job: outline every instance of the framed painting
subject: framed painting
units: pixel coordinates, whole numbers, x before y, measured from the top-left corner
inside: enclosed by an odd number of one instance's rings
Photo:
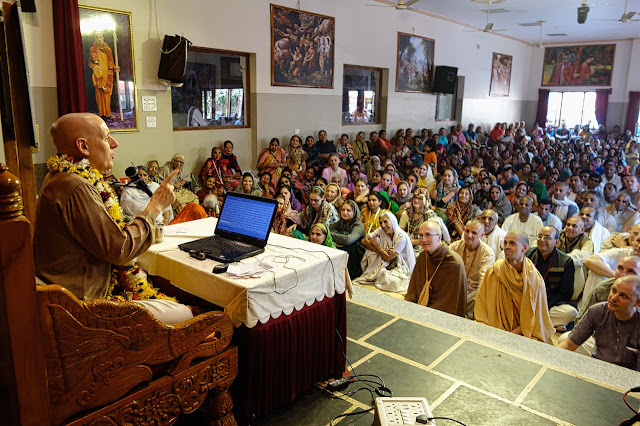
[[[271,86],[291,86],[321,88],[333,88],[334,58],[335,18],[272,4],[271,5]]]
[[[542,86],[611,86],[616,44],[608,44],[606,45],[594,45],[553,47],[545,48],[542,78]]]
[[[494,52],[493,51],[490,86],[490,96],[500,96],[505,97],[509,96],[513,56]]]
[[[429,93],[433,91],[434,53],[435,41],[432,39],[399,32],[398,37],[396,84],[396,92],[416,92]]]
[[[82,43],[84,70],[84,80],[89,111],[102,117],[112,132],[129,132],[138,130],[137,117],[137,91],[136,87],[132,36],[131,13],[107,9],[84,6],[79,6],[80,28]]]

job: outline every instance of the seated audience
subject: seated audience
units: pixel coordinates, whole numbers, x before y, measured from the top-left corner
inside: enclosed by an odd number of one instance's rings
[[[596,210],[598,213],[595,220],[605,228],[612,234],[616,234],[616,221],[614,217],[602,208],[600,206],[600,200],[596,192],[592,190],[583,191],[582,199],[583,203],[582,207],[590,207]]]
[[[203,187],[197,191],[196,195],[198,196],[199,204],[202,205],[204,199],[207,195],[212,194],[216,195],[217,193],[216,181],[214,176],[208,176],[203,182]]]
[[[143,211],[149,203],[150,199],[149,195],[145,192],[137,187],[127,186],[123,190],[120,196],[120,206],[122,207],[123,213],[131,219],[133,219]],[[154,192],[160,187],[157,183],[150,180],[148,170],[143,166],[137,166],[138,174],[140,179],[145,182],[151,191]],[[156,222],[167,225],[173,217],[172,209],[168,207],[156,218]]]
[[[594,249],[593,248],[594,253],[600,252],[603,241],[610,236],[610,232],[599,223],[596,220],[598,213],[594,208],[588,207],[584,207],[579,211],[579,216],[582,220],[584,224],[584,233],[592,242]]]
[[[464,264],[466,278],[467,282],[466,313],[467,317],[473,319],[473,313],[476,295],[479,285],[481,284],[487,269],[496,260],[494,252],[487,244],[481,241],[481,238],[484,234],[484,226],[482,222],[476,219],[467,222],[464,230],[463,239],[454,242],[450,245],[450,249],[459,255]]]
[[[280,194],[275,197],[278,202],[278,206],[275,215],[273,225],[273,232],[282,235],[292,236],[292,230],[295,228],[294,225],[300,225],[301,221],[299,217],[299,213],[291,208],[290,200],[284,194]]]
[[[637,212],[636,207],[631,205],[631,199],[629,194],[620,192],[617,196],[613,204],[606,206],[603,210],[613,216],[616,222],[616,227],[615,232],[627,232],[634,225],[640,221],[640,213]]]
[[[340,167],[340,161],[339,157],[337,153],[330,153],[328,159],[328,166],[323,169],[322,176],[327,182],[331,182],[334,176],[338,176],[340,180],[340,186],[346,186],[348,180],[348,176],[346,170]]]
[[[395,215],[388,211],[380,214],[380,226],[373,232],[368,234],[361,240],[361,244],[366,248],[361,264],[363,274],[353,282],[367,284],[373,284],[379,289],[386,291],[404,293],[408,287],[410,277],[415,265],[415,257],[409,236],[399,228]]]
[[[280,143],[278,138],[272,138],[268,147],[263,149],[258,155],[258,161],[256,167],[260,173],[261,178],[265,172],[270,173],[272,180],[270,182],[274,187],[282,172],[282,168],[286,166],[287,153],[284,149],[280,147]]]
[[[640,305],[640,277],[633,275],[628,275],[616,279],[610,290],[607,301],[598,303],[590,307],[576,327],[565,340],[560,343],[559,347],[574,351],[593,334],[595,338],[596,350],[592,357],[635,370],[640,372],[640,359],[637,348],[640,347],[640,313],[637,309]]]
[[[527,181],[530,186],[530,192],[535,196],[538,203],[548,198],[548,193],[546,188],[544,184],[540,180],[540,174],[537,170],[533,170],[529,173]]]
[[[555,185],[554,194],[551,199],[554,206],[552,211],[564,224],[567,219],[577,214],[578,212],[578,207],[576,203],[567,198],[568,190],[568,185],[563,182],[557,182]]]
[[[571,301],[574,290],[574,267],[573,260],[563,252],[557,249],[560,235],[557,229],[551,226],[545,226],[539,231],[537,247],[530,247],[524,255],[531,260],[542,277],[545,283],[547,304],[549,309],[549,314],[553,325],[557,330],[566,331],[566,326],[575,319],[578,314],[575,303]]]
[[[339,212],[341,207],[345,200],[341,196],[341,190],[340,186],[336,183],[329,183],[325,191],[325,200],[329,203],[334,206],[335,210]]]
[[[453,241],[460,239],[464,231],[464,225],[466,222],[479,216],[482,211],[473,202],[473,194],[470,188],[466,187],[459,188],[459,190],[455,201],[451,202],[446,209],[446,215],[448,219],[448,227],[451,238]]]
[[[640,187],[639,182],[637,176],[633,175],[629,175],[622,178],[625,190],[620,191],[629,195],[631,200],[631,204],[637,207],[640,205]]]
[[[155,160],[151,160],[149,161],[148,161],[146,166],[149,173],[149,177],[150,181],[154,182],[159,184],[161,181],[158,174],[159,170],[159,163]]]
[[[311,228],[309,234],[309,242],[313,243],[326,246],[332,248],[336,248],[329,230],[324,224],[320,223],[315,223]]]
[[[503,241],[507,231],[502,230],[498,223],[498,216],[496,212],[490,209],[487,209],[482,212],[480,219],[484,225],[484,234],[481,238],[481,241],[487,244],[494,252],[496,259],[503,257]]]
[[[448,167],[443,171],[442,179],[435,189],[430,193],[431,199],[435,199],[435,206],[445,212],[447,208],[455,199],[460,187],[458,180],[458,175],[454,168]]]
[[[299,231],[306,235],[309,231],[312,225],[318,223],[322,223],[326,225],[330,225],[338,220],[338,215],[334,207],[325,200],[325,191],[321,188],[315,185],[310,194],[310,203],[299,215],[301,224],[296,227],[298,231]]]
[[[467,286],[464,265],[460,256],[443,243],[440,228],[436,222],[426,221],[420,227],[418,236],[423,249],[416,262],[408,287],[405,300],[462,317],[465,317]]]
[[[539,201],[537,212],[533,214],[536,215],[541,219],[543,226],[552,226],[556,229],[562,229],[563,227],[562,221],[554,214],[551,212],[553,204],[552,204],[551,200],[545,198]]]
[[[172,205],[174,211],[176,215],[189,203],[198,203],[198,198],[193,191],[197,190],[196,185],[191,174],[184,171],[184,157],[180,154],[175,154],[170,161],[166,162],[160,169],[158,173],[160,179],[165,180],[167,177],[172,176],[171,183],[173,185],[175,200]],[[173,174],[174,170],[178,170],[177,174]]]
[[[483,209],[490,209],[494,211],[498,216],[498,223],[501,224],[504,222],[507,217],[511,215],[512,207],[510,202],[504,192],[502,188],[498,184],[494,184],[491,188],[489,192],[489,199],[482,204],[481,207]]]
[[[367,234],[371,233],[380,226],[379,217],[383,212],[388,211],[388,204],[385,198],[379,192],[375,191],[368,194],[368,199],[367,206],[361,210],[361,220],[365,228]]]
[[[262,191],[259,186],[253,174],[249,172],[245,172],[242,177],[242,184],[237,191],[242,193],[257,196],[262,196]]]
[[[519,200],[518,213],[513,214],[506,218],[502,226],[502,228],[505,232],[518,231],[525,233],[528,237],[529,241],[528,245],[533,248],[537,243],[537,238],[540,230],[543,226],[542,221],[537,215],[532,215],[533,205],[533,200],[528,196],[524,196]]]
[[[286,163],[289,168],[296,176],[306,170],[306,162],[308,155],[302,147],[301,139],[297,134],[291,137],[287,153],[286,159]]]
[[[271,185],[272,178],[272,174],[267,171],[263,171],[260,175],[260,179],[258,185],[261,191],[260,196],[267,198],[273,198],[275,194],[273,187]]]
[[[403,211],[409,208],[411,205],[412,194],[410,190],[409,185],[406,181],[400,181],[397,186],[397,193],[390,197],[398,204],[399,208],[398,212],[396,214],[399,219]]]
[[[517,231],[507,233],[504,240],[504,253],[505,259],[499,259],[488,269],[476,295],[474,314],[474,319],[479,322],[520,335],[551,344],[551,336],[555,331],[550,318],[546,298],[546,293],[544,280],[530,260],[524,256],[528,246],[528,236],[523,233]]]
[[[339,220],[329,225],[333,238],[335,244],[337,248],[347,252],[349,255],[347,266],[351,280],[359,277],[362,273],[361,261],[364,254],[364,248],[359,242],[366,234],[364,226],[360,218],[360,210],[356,202],[348,199],[342,205],[339,214]]]

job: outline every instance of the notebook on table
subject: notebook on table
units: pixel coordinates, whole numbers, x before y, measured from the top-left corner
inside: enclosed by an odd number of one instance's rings
[[[225,200],[212,236],[203,238],[179,245],[181,251],[202,253],[208,258],[226,263],[234,262],[263,252],[273,223],[278,205],[277,200],[233,192],[226,193]]]

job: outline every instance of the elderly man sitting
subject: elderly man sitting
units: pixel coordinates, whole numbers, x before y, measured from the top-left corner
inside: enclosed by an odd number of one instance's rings
[[[632,369],[640,372],[640,359],[638,351],[640,347],[640,314],[637,309],[640,305],[640,276],[628,275],[616,279],[610,290],[607,301],[598,303],[590,307],[576,327],[565,340],[560,343],[559,347],[574,351],[593,334],[595,334],[596,350],[592,357]]]
[[[603,210],[613,216],[616,222],[616,232],[626,232],[634,225],[640,221],[640,214],[637,213],[635,208],[631,204],[631,198],[629,194],[625,193],[619,193],[613,203],[605,207]]]
[[[195,193],[195,189],[191,186],[196,184],[191,174],[184,170],[184,157],[180,154],[175,154],[170,161],[166,162],[160,169],[158,173],[161,179],[166,179],[173,171],[177,170],[177,174],[172,178],[170,183],[173,185],[174,189],[175,200],[172,206],[176,215],[180,213],[185,206],[189,203],[199,203],[198,197]]]
[[[555,332],[549,313],[544,280],[530,260],[524,256],[528,246],[528,236],[521,232],[515,231],[507,233],[504,240],[504,253],[505,259],[499,259],[488,269],[476,296],[474,315],[475,321],[530,338],[551,344],[551,335]]]
[[[174,201],[172,182],[178,171],[171,172],[155,191],[144,209],[129,223],[125,223],[117,198],[103,175],[113,167],[114,150],[118,145],[103,120],[92,113],[66,114],[51,126],[50,133],[58,151],[48,162],[49,172],[43,183],[37,208],[34,241],[34,257],[37,276],[45,282],[63,285],[81,300],[105,298],[134,301],[142,304],[160,320],[167,323],[176,323],[192,318],[190,309],[163,296],[152,289],[133,263],[136,257],[145,252],[154,240],[156,218]]]
[[[541,218],[536,215],[532,215],[533,201],[531,197],[527,196],[523,196],[519,201],[517,207],[518,213],[513,214],[506,218],[502,226],[502,229],[507,232],[514,231],[520,231],[526,234],[529,240],[529,246],[535,246],[537,242],[537,237],[540,230],[543,226]]]
[[[565,227],[560,233],[558,249],[572,258],[575,270],[574,283],[574,292],[572,300],[576,300],[584,288],[586,280],[587,270],[584,266],[584,260],[594,253],[593,244],[584,231],[584,222],[578,216],[567,219]]]
[[[598,213],[594,208],[588,207],[584,207],[579,211],[579,216],[582,220],[584,224],[584,234],[592,241],[594,248],[594,253],[600,252],[603,241],[610,236],[609,230],[604,227],[596,220]]]
[[[556,248],[559,241],[559,234],[556,228],[546,225],[538,234],[538,245],[527,250],[525,256],[531,260],[542,277],[545,283],[547,302],[552,323],[558,329],[565,331],[564,327],[574,320],[578,314],[575,304],[571,302],[574,289],[574,265],[572,259],[564,253]]]
[[[423,248],[423,252],[419,255],[410,280],[405,300],[445,312],[464,317],[465,313],[467,286],[464,265],[459,255],[454,252],[443,243],[440,227],[435,221],[425,221],[419,228],[418,238]]]
[[[477,290],[484,277],[486,271],[489,266],[495,262],[495,255],[492,249],[485,243],[480,240],[484,233],[484,224],[475,218],[466,223],[462,239],[454,242],[450,245],[450,249],[458,254],[461,258],[464,264],[467,281],[467,291],[466,314],[469,318],[473,319],[473,312]]]
[[[506,233],[498,224],[498,215],[493,209],[486,209],[481,214],[480,218],[484,225],[484,234],[481,238],[481,241],[487,244],[494,252],[496,259],[500,258],[503,252],[502,248],[504,237]]]

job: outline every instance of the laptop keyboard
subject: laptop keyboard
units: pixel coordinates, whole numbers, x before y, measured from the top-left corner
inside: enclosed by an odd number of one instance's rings
[[[217,248],[224,252],[231,252],[241,254],[247,253],[255,250],[255,248],[242,245],[235,243],[231,241],[220,238],[208,238],[201,241],[202,244],[211,247]]]

